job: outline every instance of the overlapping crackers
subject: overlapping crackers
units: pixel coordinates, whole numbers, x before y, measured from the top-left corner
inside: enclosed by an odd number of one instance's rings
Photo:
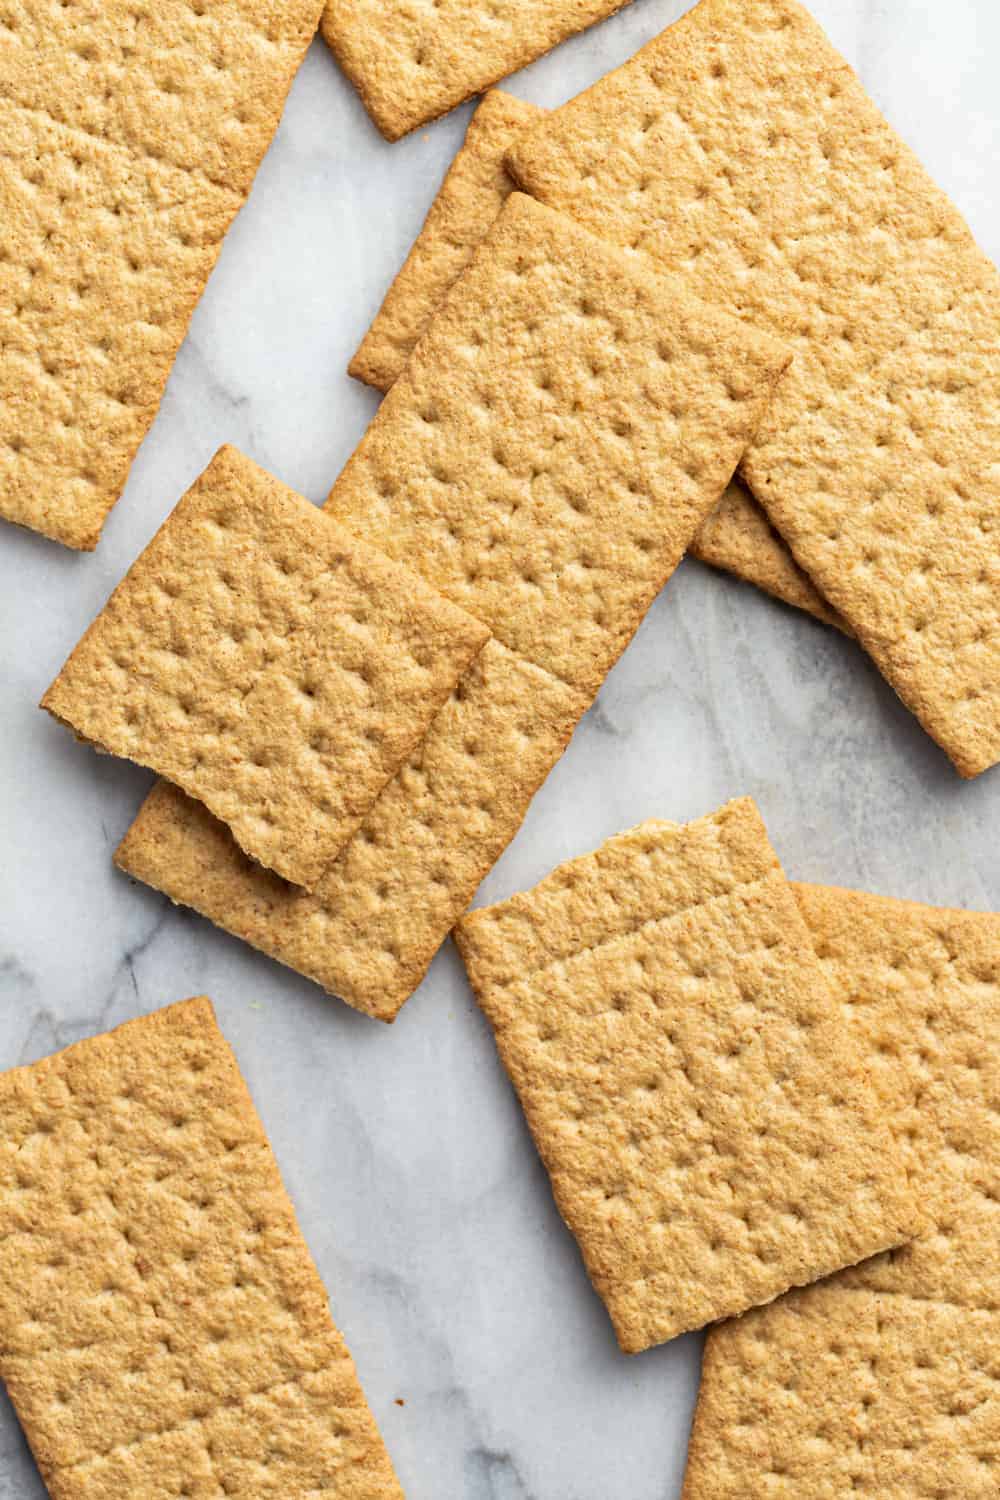
[[[1000,758],[1000,643],[995,536],[1000,519],[1000,484],[994,459],[1000,443],[1000,279],[956,210],[880,114],[846,63],[797,0],[702,0],[690,12],[621,67],[518,139],[509,157],[516,177],[535,195],[601,233],[684,274],[693,291],[786,339],[796,352],[792,370],[742,465],[743,474],[806,573],[854,631],[896,690],[965,775],[974,775]]]
[[[207,999],[178,1004],[0,1077],[0,1370],[53,1500],[107,1500],[124,1495],[306,1494],[328,1489],[351,1500],[401,1500],[402,1494],[285,1192],[269,1143]]]
[[[702,304],[558,215],[516,194],[422,339],[331,494],[327,510],[347,529],[404,562],[490,628],[494,635],[406,768],[389,786],[308,901],[261,879],[201,814],[162,788],[147,803],[116,856],[125,869],[312,976],[359,1008],[387,1020],[397,1014],[480,882],[519,827],[532,796],[562,751],[575,725],[727,481],[787,362],[785,351]]]
[[[245,852],[286,879],[312,889],[358,827],[380,792],[424,737],[436,713],[487,640],[489,630],[426,586],[420,577],[383,556],[233,449],[222,449],[130,569],[44,696],[41,704],[88,742],[149,766],[201,801],[227,824]]]
[[[321,10],[319,0],[253,5],[244,0],[198,5],[172,0],[149,7],[123,0],[62,4],[54,0],[9,0],[0,34],[0,374],[0,515],[76,548],[92,549],[124,483],[135,452],[153,419],[171,366],[225,233],[249,189]]]
[[[686,1500],[723,1500],[773,1491],[821,1496],[857,1493],[895,1500],[934,1494],[981,1500],[996,1494],[1000,1467],[1000,1156],[1000,916],[936,909],[849,891],[796,885],[795,894],[831,982],[841,997],[844,1023],[865,1057],[875,1099],[896,1138],[908,1176],[924,1205],[931,1224],[913,1243],[717,1328],[709,1334],[684,1494]]]
[[[455,931],[478,1001],[493,1026],[499,1054],[518,1092],[561,1213],[575,1236],[623,1349],[631,1353],[761,1302],[910,1238],[921,1219],[858,1057],[847,1041],[835,993],[828,985],[754,804],[746,798],[690,825],[648,822],[556,870],[533,890],[463,917]]]

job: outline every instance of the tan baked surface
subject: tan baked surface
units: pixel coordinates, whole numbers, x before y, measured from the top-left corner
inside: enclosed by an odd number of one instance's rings
[[[463,145],[454,160],[431,207],[423,227],[350,364],[349,374],[385,392],[400,374],[415,345],[435,311],[462,272],[515,186],[504,165],[504,155],[518,133],[542,115],[540,108],[493,89],[482,100],[472,118]]]
[[[910,1237],[919,1221],[899,1160],[871,1098],[870,1088],[753,802],[744,798],[685,827],[653,821],[611,840],[595,853],[560,867],[534,891],[468,915],[456,927],[456,938],[550,1176],[558,1208],[576,1237],[595,1288],[606,1303],[622,1348],[631,1353],[762,1302]]]
[[[223,448],[177,506],[110,598],[42,699],[42,705],[89,742],[150,767],[198,798],[230,827],[241,849],[288,880],[313,889],[386,784],[423,738],[431,721],[488,638],[487,628],[434,592],[414,573],[390,561],[232,448]]]
[[[0,470],[0,515],[77,548],[91,549],[125,482],[132,459],[155,413],[175,355],[229,223],[241,205],[280,115],[289,84],[316,29],[320,0],[252,5],[246,0],[163,0],[154,6],[129,0],[7,0],[0,28]]]
[[[720,501],[696,533],[689,548],[691,555],[703,562],[732,573],[785,603],[806,611],[822,622],[834,626],[847,635],[854,634],[846,621],[828,606],[805,572],[799,567],[785,542],[773,526],[762,508],[739,478],[734,478]]]
[[[1000,444],[1000,281],[958,213],[876,109],[851,70],[796,0],[704,0],[617,71],[521,137],[511,151],[515,176],[541,200],[573,213],[585,224],[684,273],[692,292],[782,336],[796,352],[792,367],[742,470],[797,559],[830,604],[845,616],[886,677],[964,774],[975,774],[1000,757],[1000,669],[995,534],[1000,518],[1000,481],[994,460]]]
[[[328,0],[321,22],[321,31],[381,133],[391,142],[489,88],[577,32],[621,9],[629,0],[517,0],[517,4],[503,5],[487,0],[435,0],[434,6],[416,7],[403,0]]]
[[[530,800],[561,753],[587,705],[581,696],[490,640],[406,766],[388,785],[352,840],[312,894],[289,886],[243,856],[225,827],[175,787],[161,782],[147,798],[115,856],[121,868],[306,976],[360,1010],[390,1022],[423,977],[438,947],[522,822]]]
[[[886,1500],[939,1495],[974,1500],[996,1495],[1000,1468],[1000,931],[1000,916],[938,909],[841,890],[795,885],[796,896],[854,1041],[862,1048],[877,1106],[895,1134],[907,1173],[930,1219],[930,1229],[912,1243],[713,1331],[708,1339],[684,1500],[724,1500],[752,1495],[866,1496]]]
[[[495,630],[494,635],[414,758],[425,774],[413,781],[409,770],[392,782],[318,890],[319,913],[263,886],[204,819],[162,790],[147,802],[117,855],[124,868],[310,975],[360,1009],[390,1020],[422,977],[434,953],[511,837],[603,678],[728,478],[786,360],[783,351],[690,299],[523,195],[515,195],[417,349],[331,494],[327,509],[350,530],[401,559]]]
[[[402,1500],[398,1484],[288,1200],[270,1146],[207,999],[183,1002],[0,1078],[0,1371],[54,1500],[112,1500],[117,1497],[304,1495],[326,1489],[355,1500]]]
[[[691,298],[683,286],[592,237],[565,218],[516,193],[507,202],[469,267],[434,319],[331,492],[327,507],[346,526],[421,571],[440,591],[483,620],[509,648],[592,696],[633,634],[652,599],[675,568],[697,527],[717,500],[764,411],[788,357],[782,348]]]

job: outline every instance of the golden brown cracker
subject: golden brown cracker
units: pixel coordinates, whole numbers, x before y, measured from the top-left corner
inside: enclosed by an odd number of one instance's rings
[[[54,0],[8,0],[0,41],[0,515],[76,548],[91,549],[124,484],[136,450],[155,415],[167,376],[229,224],[241,205],[278,120],[289,85],[316,27],[319,0],[251,5],[245,0],[219,0],[195,6],[181,0],[140,7],[128,0],[61,4]]]
[[[472,118],[463,145],[454,160],[431,207],[423,227],[350,364],[348,373],[385,393],[397,378],[441,301],[468,264],[481,241],[515,186],[504,165],[504,155],[518,133],[542,114],[539,108],[498,90],[491,90],[482,100]]]
[[[533,891],[467,915],[455,928],[459,947],[549,1174],[558,1208],[577,1240],[593,1284],[609,1310],[621,1347],[631,1353],[765,1301],[909,1238],[920,1221],[900,1165],[802,920],[752,800],[743,799],[687,826],[649,822],[560,867]]]
[[[390,142],[443,114],[521,68],[567,38],[621,9],[629,0],[521,0],[505,7],[486,0],[436,0],[433,6],[415,7],[402,0],[328,0],[321,22],[321,31],[379,130]]]
[[[431,325],[330,496],[328,509],[348,530],[399,557],[492,628],[495,636],[439,717],[410,768],[389,785],[310,903],[290,899],[249,870],[209,821],[161,788],[147,803],[118,851],[122,867],[311,976],[361,1010],[390,1020],[420,980],[438,947],[511,837],[601,681],[724,485],[785,364],[785,351],[705,308],[551,212],[516,194]]]
[[[515,175],[535,196],[684,275],[693,292],[784,338],[796,352],[791,370],[743,462],[743,475],[821,594],[846,620],[887,678],[964,775],[975,775],[1000,757],[1000,640],[992,536],[1000,518],[1000,485],[994,460],[1000,441],[1000,280],[960,216],[880,114],[851,70],[797,0],[704,0],[626,64],[517,140],[510,156]]]
[[[181,501],[118,586],[45,695],[41,704],[83,738],[112,753],[127,756],[169,778],[227,823],[241,849],[288,880],[312,889],[360,824],[377,796],[423,738],[432,719],[489,637],[486,627],[431,590],[421,578],[378,553],[233,449],[222,449]]]
[[[354,1500],[402,1500],[398,1484],[288,1200],[269,1143],[207,999],[171,1006],[0,1077],[0,1370],[53,1500],[108,1500],[119,1495],[303,1494],[329,1488]]]
[[[977,1499],[995,1494],[1000,1453],[1000,1259],[996,1253],[1000,1231],[1000,915],[931,908],[857,892],[802,885],[792,887],[852,1037],[863,1053],[873,1095],[897,1142],[903,1165],[931,1223],[915,1241],[712,1331],[708,1342],[684,1493],[687,1500],[718,1500],[770,1491],[836,1496],[855,1492],[884,1500],[939,1494]]]

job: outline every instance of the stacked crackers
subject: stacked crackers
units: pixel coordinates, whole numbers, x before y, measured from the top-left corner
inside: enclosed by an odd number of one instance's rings
[[[1000,281],[963,224],[797,0],[703,0],[627,64],[553,114],[490,92],[351,370],[386,398],[321,511],[224,447],[133,565],[46,693],[42,705],[86,743],[149,767],[160,776],[116,854],[118,865],[380,1020],[394,1019],[452,928],[566,1221],[626,1353],[711,1325],[685,1487],[686,1500],[760,1495],[991,1496],[1000,1472],[998,1209],[1000,919],[788,882],[750,798],[684,826],[653,819],[557,869],[533,890],[471,914],[468,906],[659,590],[688,550],[855,637],[965,777],[1000,760],[1000,635],[993,533],[1000,519]],[[233,1057],[203,999],[185,1002],[0,1078],[7,1132],[0,1151],[0,1369],[56,1500],[135,1495],[402,1495]],[[321,6],[245,8],[234,2],[144,9],[20,6],[2,44],[7,287],[15,303],[4,348],[3,514],[76,547],[92,547],[149,421],[194,301],[257,166]],[[352,0],[325,10],[323,32],[390,140],[444,111],[618,4],[541,0],[476,21],[448,0],[424,12]]]

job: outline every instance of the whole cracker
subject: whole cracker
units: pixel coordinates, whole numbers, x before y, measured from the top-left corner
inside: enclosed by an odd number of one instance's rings
[[[322,33],[381,133],[391,142],[443,114],[521,68],[567,38],[621,9],[629,0],[519,0],[513,5],[499,5],[489,0],[435,0],[433,7],[419,8],[400,0],[328,0],[321,22]]]
[[[116,589],[43,697],[42,706],[99,748],[136,760],[172,780],[228,824],[241,849],[286,879],[312,889],[357,828],[380,792],[424,737],[432,719],[489,637],[487,628],[434,592],[415,574],[384,557],[232,448],[223,448],[185,495]]]
[[[495,630],[490,641],[407,769],[391,783],[311,899],[293,897],[249,868],[219,828],[170,790],[157,789],[141,811],[116,857],[123,868],[302,971],[358,1008],[388,1021],[399,1011],[478,885],[518,829],[533,795],[558,758],[600,683],[726,482],[785,365],[785,351],[692,301],[686,293],[523,196],[515,194],[421,341],[330,496],[328,510],[347,528],[401,559]]]
[[[402,1495],[287,1197],[269,1143],[207,999],[200,998],[169,1007],[0,1078],[0,1370],[53,1500],[109,1500],[118,1496],[302,1495],[328,1489],[353,1500],[400,1500]]]
[[[385,393],[401,373],[415,345],[448,291],[466,268],[480,242],[515,187],[504,165],[505,153],[519,132],[543,114],[542,109],[496,89],[486,94],[473,114],[462,146],[447,173],[417,239],[350,364],[348,373]]]
[[[743,475],[821,594],[847,621],[892,685],[964,775],[974,775],[1000,758],[1000,640],[993,536],[1000,521],[1000,481],[994,460],[1000,444],[1000,280],[959,214],[880,114],[847,64],[797,0],[704,0],[626,64],[517,140],[509,157],[516,177],[536,196],[610,237],[685,273],[692,291],[785,338],[796,352],[792,369],[742,465]]]
[[[430,209],[424,226],[349,367],[350,374],[385,392],[400,375],[419,336],[488,231],[515,186],[503,161],[516,136],[545,112],[494,89],[486,95],[472,119],[466,138]],[[735,574],[784,602],[804,610],[850,634],[848,625],[825,603],[749,491],[735,478],[719,503],[695,534],[689,550],[701,561]]]
[[[456,940],[549,1174],[558,1209],[578,1241],[590,1278],[608,1308],[621,1348],[630,1353],[753,1306],[910,1237],[921,1221],[897,1154],[870,1097],[866,1073],[847,1039],[839,1010],[753,802],[747,797],[685,827],[651,821],[558,868],[534,890],[465,916],[456,926]]]
[[[855,1043],[863,1050],[875,1099],[897,1140],[907,1174],[924,1205],[931,1224],[913,1243],[712,1331],[708,1341],[684,1492],[685,1500],[722,1500],[756,1494],[838,1496],[853,1492],[884,1500],[940,1495],[977,1499],[996,1495],[1000,1462],[1000,1114],[1000,915],[930,908],[851,891],[796,885],[794,891]]]
[[[167,376],[229,224],[240,207],[279,119],[287,90],[319,21],[320,0],[213,1],[212,5],[165,0],[153,7],[126,0],[86,0],[66,6],[53,0],[7,0],[0,36],[0,470],[0,515],[76,548],[91,550],[124,484],[136,450],[155,415]]]

